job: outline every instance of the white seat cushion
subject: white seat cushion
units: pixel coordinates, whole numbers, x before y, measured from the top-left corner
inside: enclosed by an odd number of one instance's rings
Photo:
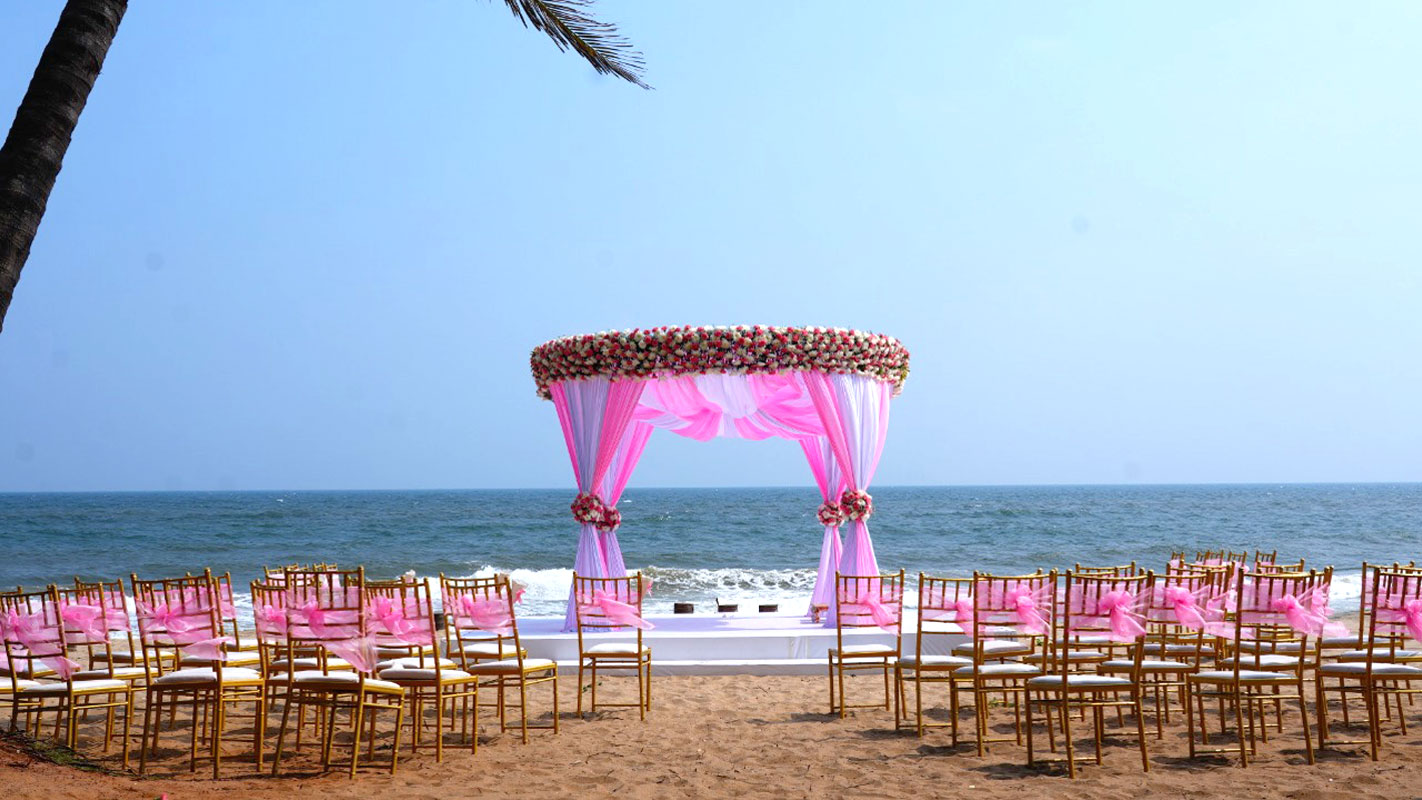
[[[155,657],[152,653],[144,652],[135,657],[134,653],[122,651],[113,651],[112,654],[103,652],[95,652],[90,660],[97,663],[110,661],[117,664],[141,664],[147,661],[172,661],[172,654],[167,652]]]
[[[319,670],[321,661],[316,657],[297,657],[295,661],[297,671],[308,670]],[[327,669],[344,671],[351,669],[351,665],[345,660],[338,657],[328,656],[326,660]],[[270,672],[285,672],[289,670],[289,661],[283,658],[271,662],[268,668]]]
[[[1174,661],[1151,659],[1143,659],[1141,666],[1143,672],[1187,672],[1196,669],[1193,665]],[[1104,662],[1098,666],[1098,670],[1111,672],[1120,671],[1128,671],[1134,667],[1133,661],[1129,659],[1118,659]]]
[[[231,667],[248,667],[260,664],[261,659],[259,653],[243,651],[228,651],[223,662],[224,668]],[[212,665],[213,659],[190,656],[184,656],[178,662],[180,667],[198,667]]]
[[[1239,675],[1240,681],[1244,683],[1253,682],[1292,682],[1297,680],[1295,676],[1287,674],[1274,672],[1247,670],[1241,670]],[[1234,678],[1233,670],[1210,670],[1196,673],[1195,677],[1206,682],[1231,682]]]
[[[29,665],[13,671],[13,674],[21,678],[27,678],[48,677],[56,675],[55,670],[39,665]],[[8,677],[12,674],[12,670],[6,669],[0,669],[0,676]]]
[[[1134,685],[1129,679],[1085,673],[1077,673],[1065,676],[1067,686],[1072,687],[1110,688],[1122,687],[1128,688]],[[1044,675],[1031,678],[1027,681],[1027,686],[1031,688],[1061,688],[1063,681],[1063,675]]]
[[[20,679],[16,681],[20,692],[33,687],[43,685],[36,681],[24,679]],[[8,694],[12,692],[12,687],[11,680],[0,680],[0,693]]]
[[[922,656],[905,656],[899,658],[898,663],[906,669],[921,669],[925,670],[940,669],[952,669],[963,666],[971,665],[971,659],[958,656],[946,655],[926,655]]]
[[[1372,674],[1376,676],[1386,676],[1391,678],[1412,679],[1422,679],[1422,668],[1400,664],[1381,662],[1374,662]],[[1367,662],[1356,662],[1327,663],[1318,668],[1319,674],[1330,676],[1356,676],[1365,674],[1367,670]]]
[[[1241,666],[1247,669],[1263,670],[1267,671],[1285,668],[1292,668],[1298,665],[1300,659],[1296,656],[1280,654],[1264,653],[1255,655],[1246,655],[1241,657]],[[1230,668],[1234,665],[1235,659],[1227,658],[1220,661],[1220,666]]]
[[[516,658],[496,661],[488,661],[472,664],[466,669],[471,675],[494,675],[517,674],[519,670],[519,662]],[[548,659],[530,658],[523,660],[523,668],[524,672],[545,669],[556,666],[556,662]]]
[[[212,685],[216,683],[216,673],[212,668],[199,667],[170,672],[153,681],[152,685],[160,687],[168,687]],[[246,683],[262,683],[262,677],[257,671],[247,668],[224,668],[222,670],[222,679],[224,684]]]
[[[443,683],[448,682],[458,682],[467,680],[471,677],[469,673],[456,669],[442,669],[438,671],[432,668],[396,667],[380,671],[379,676],[381,680],[400,682],[402,681],[431,683],[438,679]]]
[[[131,667],[114,667],[112,678],[120,680],[132,680],[146,678],[146,670],[142,667]],[[77,672],[72,675],[74,680],[98,680],[111,678],[109,670],[105,669],[96,669]]]
[[[605,643],[592,646],[583,651],[583,655],[608,656],[633,656],[638,654],[637,644],[633,643]],[[650,647],[644,645],[640,650],[644,653],[650,652]]]
[[[1026,654],[1031,652],[1032,648],[1029,643],[1010,640],[987,640],[982,642],[983,653],[985,657],[996,657]],[[974,656],[976,652],[973,641],[957,644],[952,651],[954,655]]]
[[[464,644],[462,651],[464,655],[471,658],[504,658],[516,656],[516,649],[511,642],[502,643],[486,642],[471,642]]]
[[[1079,650],[1069,650],[1067,659],[1069,662],[1082,661],[1104,661],[1109,657],[1105,654],[1097,651]],[[1037,653],[1023,656],[1021,660],[1029,662],[1037,662],[1043,660],[1044,654]]]
[[[1009,662],[1005,663],[988,664],[977,666],[971,664],[954,670],[955,675],[970,677],[977,673],[986,677],[999,676],[1006,677],[1028,675],[1040,675],[1041,671],[1039,667],[1027,664]]]
[[[418,654],[434,655],[435,647],[431,645],[400,647],[387,645],[377,647],[377,657],[381,659],[393,659],[416,656]]]
[[[1238,649],[1242,652],[1251,653],[1260,652],[1267,653],[1298,654],[1301,650],[1301,643],[1296,641],[1245,640],[1238,643]]]
[[[434,669],[434,657],[426,656],[423,661],[418,657],[414,657],[395,659],[379,662],[376,667],[376,672],[380,673],[386,670],[406,668],[417,669]],[[452,669],[457,668],[458,664],[450,659],[441,657],[439,661],[439,667]]]
[[[1321,646],[1326,649],[1355,649],[1361,647],[1363,643],[1362,638],[1359,634],[1352,633],[1345,636],[1326,637],[1321,640]]]
[[[1373,647],[1373,661],[1397,661],[1422,659],[1422,651],[1396,649],[1398,650],[1390,650],[1386,647]],[[1355,649],[1338,654],[1337,658],[1341,661],[1363,661],[1367,659],[1369,652],[1365,649]]]
[[[343,672],[323,673],[319,671],[299,671],[291,675],[292,684],[297,688],[310,689],[353,690],[360,682],[360,674],[353,672]],[[365,689],[385,693],[403,693],[403,688],[397,684],[383,679],[367,678],[364,682]]]
[[[1172,643],[1164,646],[1164,653],[1168,655],[1189,655],[1195,653],[1197,645],[1188,643]],[[1143,652],[1147,654],[1158,654],[1162,652],[1161,643],[1148,643],[1143,646]],[[1202,644],[1199,648],[1200,653],[1207,656],[1213,655],[1214,651],[1212,647],[1207,644]]]
[[[1074,644],[1107,644],[1112,641],[1109,635],[1103,634],[1080,634],[1070,637],[1069,641]],[[1069,640],[1068,637],[1058,636],[1054,640],[1059,645]]]
[[[73,682],[73,690],[75,694],[83,694],[126,690],[130,687],[124,680],[100,680],[78,681]],[[62,695],[68,693],[69,685],[62,683],[37,684],[22,689],[21,695]]]

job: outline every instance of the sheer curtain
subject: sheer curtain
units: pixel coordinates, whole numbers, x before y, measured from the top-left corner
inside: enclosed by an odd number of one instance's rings
[[[891,387],[889,383],[858,375],[805,372],[804,379],[808,393],[824,425],[826,438],[850,490],[867,492],[882,451],[888,427]],[[840,573],[853,575],[878,575],[879,569],[865,518],[853,520],[838,567]]]
[[[799,440],[821,493],[824,504],[837,504],[845,485],[843,475],[838,466],[828,440],[825,436]],[[843,547],[838,525],[825,525],[820,558],[816,580],[810,601],[810,613],[815,605],[832,606],[835,587],[834,578],[842,555]]]
[[[579,492],[593,494],[602,488],[615,462],[619,462],[616,472],[620,477],[619,495],[642,450],[621,449],[646,381],[614,381],[601,377],[556,383],[549,387],[567,446]],[[595,577],[608,577],[609,561],[595,523],[581,523],[575,565],[577,574]],[[564,627],[570,631],[576,621],[571,586]],[[620,549],[616,559],[621,562]],[[645,447],[645,436],[640,443]]]

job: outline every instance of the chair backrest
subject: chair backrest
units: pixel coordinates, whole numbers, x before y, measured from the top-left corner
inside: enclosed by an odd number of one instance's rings
[[[1422,571],[1414,567],[1396,565],[1392,568],[1374,567],[1362,602],[1369,607],[1369,625],[1366,631],[1366,671],[1371,672],[1375,661],[1385,663],[1396,661],[1396,652],[1406,646],[1408,638],[1422,642]]]
[[[442,605],[446,622],[446,649],[453,654],[456,650],[462,654],[465,643],[482,643],[495,645],[492,652],[500,654],[512,651],[517,654],[521,664],[522,658],[514,607],[520,598],[508,575],[502,574],[486,577],[450,578],[440,573]]]
[[[1278,549],[1270,551],[1255,550],[1254,557],[1254,562],[1256,567],[1261,564],[1266,563],[1272,564],[1278,562]]]
[[[131,574],[131,583],[136,611],[141,652],[145,657],[143,662],[151,680],[154,669],[160,676],[170,663],[175,664],[185,655],[211,659],[209,663],[220,676],[224,656],[221,652],[224,636],[217,590],[210,573],[199,576],[188,575],[181,578],[142,580]]]
[[[1264,573],[1241,570],[1237,573],[1234,600],[1234,642],[1253,641],[1258,645],[1248,650],[1240,650],[1231,663],[1234,671],[1261,669],[1261,661],[1266,655],[1279,650],[1283,643],[1297,643],[1298,653],[1306,652],[1309,638],[1321,634],[1321,630],[1311,631],[1310,626],[1322,625],[1316,618],[1326,603],[1327,572]],[[1269,667],[1270,671],[1291,671],[1301,676],[1307,660],[1299,657],[1293,667]],[[1315,594],[1315,588],[1321,589],[1322,594]]]
[[[285,657],[288,651],[287,588],[284,583],[253,581],[250,585],[256,642],[264,676],[273,674],[273,663]],[[288,664],[287,670],[294,670],[294,665]]]
[[[979,663],[984,659],[986,642],[994,637],[1031,637],[1034,642],[1041,637],[1050,637],[1058,600],[1057,590],[1058,574],[1054,570],[1047,573],[1038,572],[1025,575],[1006,576],[974,572],[972,592],[974,605],[973,625],[974,659]]]
[[[41,591],[7,593],[0,596],[0,669],[7,673],[10,691],[19,693],[19,682],[47,669],[52,670],[67,684],[72,685],[72,675],[80,665],[66,656],[66,634],[58,591],[52,586]]]
[[[1156,577],[1145,614],[1150,630],[1148,640],[1159,645],[1163,656],[1169,660],[1182,661],[1199,666],[1207,639],[1206,629],[1211,623],[1222,624],[1225,618],[1224,602],[1230,589],[1228,582],[1229,568],[1195,568],[1187,565],[1177,569],[1168,569],[1165,575]]]
[[[915,634],[915,654],[924,654],[923,640],[925,636],[971,634],[972,600],[971,596],[972,578],[936,577],[920,572],[918,579],[918,622]]]
[[[1256,561],[1254,567],[1255,572],[1271,573],[1301,572],[1305,570],[1305,562],[1303,558],[1298,561],[1291,563],[1278,563],[1270,561]]]
[[[235,601],[231,572],[227,571],[213,576],[219,599],[220,620],[223,624],[226,635],[233,637],[233,649],[241,649],[241,633]]]
[[[576,627],[580,652],[585,651],[584,632],[617,631],[633,628],[636,632],[636,643],[639,653],[642,647],[642,626],[636,623],[642,619],[643,602],[647,586],[646,579],[638,572],[624,577],[604,578],[583,576],[573,572],[573,587]]]
[[[286,574],[287,657],[294,661],[298,653],[315,653],[318,667],[323,672],[331,671],[327,654],[345,659],[362,680],[373,673],[378,661],[374,641],[370,636],[366,611],[365,582],[363,568],[347,571],[294,571]]]
[[[1089,575],[1128,576],[1140,575],[1136,562],[1132,560],[1129,564],[1121,565],[1095,566],[1076,564],[1072,569],[1073,574],[1084,576]]]
[[[365,585],[369,633],[383,658],[397,656],[416,660],[416,667],[425,667],[427,659],[433,660],[437,674],[439,669],[438,646],[431,589],[427,581],[394,580],[390,581],[367,581]]]
[[[836,622],[838,629],[845,629],[876,627],[894,634],[897,640],[901,633],[905,573],[902,569],[895,573],[888,573],[877,575],[847,575],[836,572],[835,584]]]
[[[1075,650],[1093,651],[1101,646],[1092,640],[1103,636],[1116,645],[1125,645],[1133,662],[1133,678],[1139,675],[1144,640],[1148,632],[1148,616],[1155,579],[1154,573],[1149,571],[1142,575],[1078,574],[1067,571],[1059,622],[1056,627],[1059,634],[1049,638],[1045,671],[1070,672],[1072,663],[1071,653]]]

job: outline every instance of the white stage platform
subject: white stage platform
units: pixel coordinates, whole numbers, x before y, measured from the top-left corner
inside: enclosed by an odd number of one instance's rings
[[[805,616],[786,613],[745,614],[654,615],[646,618],[656,627],[643,633],[643,642],[652,648],[654,675],[747,675],[825,674],[827,651],[836,646],[836,629],[812,622]],[[519,619],[520,638],[530,657],[554,659],[563,669],[576,670],[578,654],[577,634],[563,631],[563,618],[523,617]],[[845,631],[846,641],[857,644],[892,643],[893,636],[876,628]],[[955,644],[968,639],[964,636],[935,635],[925,646],[927,654],[946,654]],[[635,631],[585,635],[597,643],[635,641]],[[914,618],[905,618],[903,647],[906,654],[913,653]]]

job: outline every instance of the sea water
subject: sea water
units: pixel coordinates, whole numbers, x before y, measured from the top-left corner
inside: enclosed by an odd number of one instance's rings
[[[574,493],[563,490],[301,491],[0,494],[0,587],[35,587],[85,578],[169,577],[205,567],[231,573],[245,607],[244,587],[268,566],[322,561],[363,566],[372,578],[392,578],[410,569],[422,576],[466,576],[500,571],[529,586],[521,614],[558,614],[566,601],[578,534],[568,509]],[[871,532],[881,569],[945,575],[1129,563],[1159,570],[1174,549],[1278,549],[1281,562],[1305,558],[1309,566],[1335,565],[1335,609],[1357,608],[1360,562],[1422,561],[1422,484],[1335,485],[1063,486],[1041,487],[875,487]],[[823,531],[814,518],[820,499],[813,487],[737,489],[629,489],[619,505],[624,520],[618,535],[629,569],[640,569],[654,579],[651,613],[669,613],[673,601],[693,602],[703,612],[717,600],[778,602],[791,611],[805,604],[815,577]]]

